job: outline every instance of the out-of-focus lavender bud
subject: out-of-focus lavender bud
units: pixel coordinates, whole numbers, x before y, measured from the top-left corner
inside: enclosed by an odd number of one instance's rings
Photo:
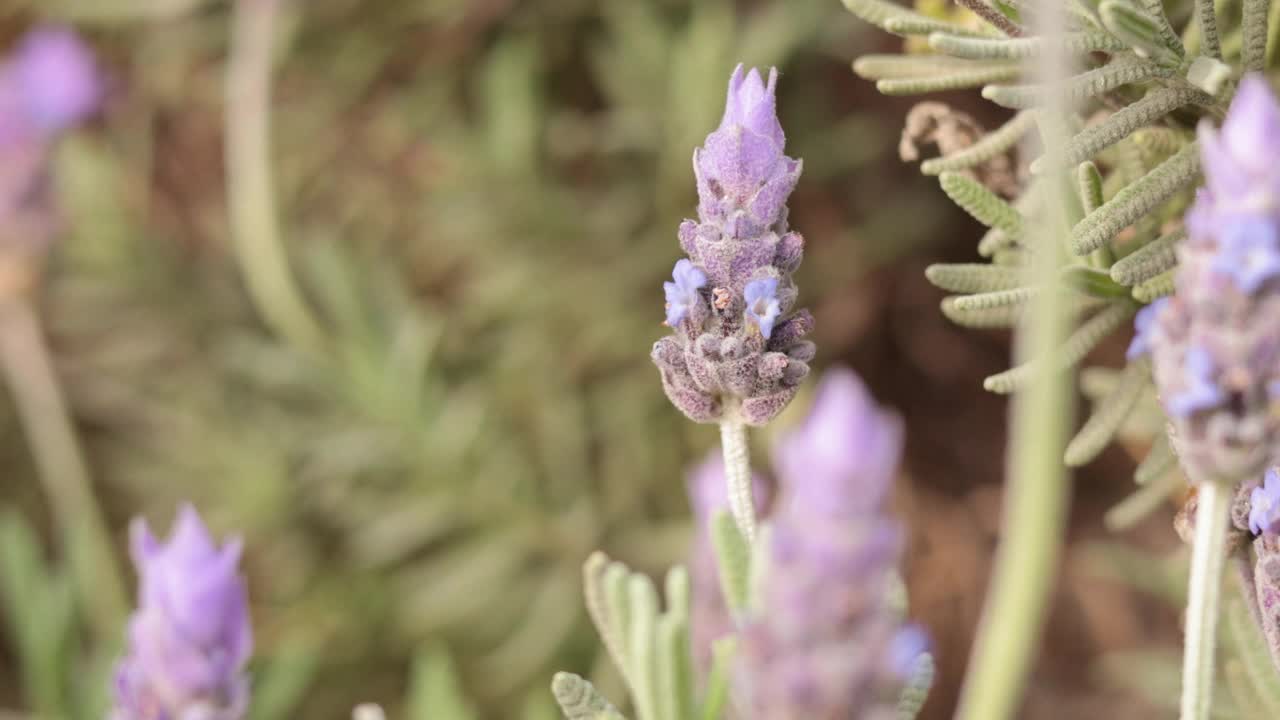
[[[896,474],[902,446],[902,427],[898,418],[878,407],[855,374],[848,370],[833,370],[824,375],[809,419],[779,442],[775,463],[783,495],[773,517],[760,610],[741,633],[734,687],[749,716],[777,720],[846,720],[850,718],[892,718],[907,670],[928,644],[918,631],[906,629],[891,601],[893,574],[902,549],[903,531],[883,511],[886,492]]]
[[[168,543],[161,543],[140,518],[131,527],[132,556],[140,576],[139,608],[130,619],[127,654],[117,666],[113,720],[242,720],[248,704],[248,681],[243,671],[253,649],[245,585],[238,571],[242,543],[236,538],[218,548],[194,508],[183,505]]]
[[[803,339],[812,326],[812,317],[805,311],[791,312],[798,292],[789,277],[803,258],[803,238],[787,229],[786,202],[800,175],[801,162],[784,156],[784,136],[775,111],[776,70],[770,71],[767,85],[755,69],[746,74],[740,64],[730,80],[725,113],[720,126],[693,155],[699,195],[698,220],[687,220],[679,227],[680,246],[690,256],[682,283],[679,264],[674,283],[667,283],[668,321],[678,332],[657,342],[652,353],[670,400],[690,418],[699,422],[718,422],[729,403],[747,424],[762,426],[778,414],[794,396],[814,353],[813,344]]]
[[[11,61],[10,69],[21,94],[24,115],[36,130],[47,135],[63,132],[79,123],[96,110],[102,95],[101,82],[93,55],[73,31],[59,27],[43,27],[32,31],[24,37]]]
[[[0,62],[0,261],[0,298],[22,291],[33,282],[40,259],[58,231],[60,224],[49,174],[48,151],[57,137],[94,111],[101,96],[100,82],[91,54],[72,31],[52,26],[30,31],[10,56]]]
[[[1252,74],[1244,78],[1220,131],[1202,123],[1198,131],[1206,180],[1186,218],[1188,238],[1180,247],[1175,295],[1139,320],[1138,351],[1150,347],[1156,383],[1171,421],[1171,436],[1181,460],[1195,480],[1237,481],[1260,476],[1267,466],[1275,464],[1280,421],[1273,389],[1280,378],[1280,194],[1280,170],[1273,161],[1280,152],[1280,108],[1263,78]]]
[[[1256,535],[1280,535],[1280,472],[1275,468],[1269,468],[1266,472],[1263,485],[1252,490],[1250,497],[1250,507],[1248,521],[1250,531]]]
[[[716,450],[688,474],[688,486],[695,528],[689,563],[691,585],[690,640],[695,667],[701,678],[710,670],[713,642],[733,632],[734,623],[722,592],[719,570],[710,530],[711,519],[719,511],[729,511],[729,501],[723,454]],[[759,474],[752,474],[752,493],[757,516],[766,516],[770,498],[767,484]]]

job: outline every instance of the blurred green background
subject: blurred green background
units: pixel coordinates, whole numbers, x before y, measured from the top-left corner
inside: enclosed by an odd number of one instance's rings
[[[737,62],[780,68],[779,106],[790,153],[806,162],[790,221],[808,240],[800,297],[818,316],[819,367],[849,361],[908,419],[911,440],[901,508],[914,533],[907,577],[939,645],[943,676],[930,710],[945,718],[961,672],[992,541],[1003,438],[1003,403],[981,392],[980,378],[1007,365],[1007,338],[950,327],[920,271],[930,259],[970,259],[977,232],[914,167],[897,160],[898,134],[910,102],[882,98],[848,71],[852,57],[896,44],[856,22],[835,0],[788,2],[709,0],[311,0],[280,3],[269,127],[280,231],[294,275],[324,337],[318,351],[285,340],[255,310],[236,259],[227,197],[256,179],[230,171],[225,158],[228,122],[251,122],[252,107],[227,101],[227,57],[235,52],[232,3],[224,0],[0,0],[0,48],[43,19],[74,23],[99,52],[111,84],[105,112],[58,148],[57,179],[68,222],[38,295],[38,308],[120,557],[128,519],[140,513],[164,529],[178,501],[193,500],[218,533],[243,533],[257,639],[255,718],[344,718],[358,701],[380,701],[393,717],[428,718],[453,665],[460,695],[485,718],[550,717],[546,684],[555,668],[591,672],[610,682],[580,604],[580,564],[594,548],[655,573],[684,557],[689,536],[683,470],[715,442],[715,430],[688,423],[666,402],[647,350],[663,329],[660,285],[678,256],[675,228],[695,208],[691,151],[719,121],[727,76]],[[53,573],[60,566],[59,547],[20,424],[8,400],[0,402],[0,494],[11,525],[31,525]],[[1114,450],[1087,474],[1082,533],[1095,533],[1100,509],[1127,489],[1128,460]],[[0,708],[35,703],[12,621],[0,643]],[[1056,649],[1047,674],[1073,688],[1098,647]],[[79,642],[93,666],[62,658],[81,689],[102,680],[105,649]],[[77,643],[88,633],[70,622],[65,633]],[[277,0],[240,0],[257,13]]]

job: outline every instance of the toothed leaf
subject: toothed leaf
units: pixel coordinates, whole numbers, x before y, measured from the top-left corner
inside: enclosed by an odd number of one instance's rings
[[[1129,286],[1137,285],[1153,278],[1175,267],[1177,263],[1176,248],[1186,235],[1185,229],[1180,229],[1151,242],[1118,261],[1110,269],[1111,278],[1122,285]]]
[[[1192,143],[1142,177],[1127,186],[1096,211],[1082,219],[1072,230],[1074,252],[1078,255],[1085,255],[1105,245],[1123,229],[1141,218],[1198,177],[1200,166],[1200,158],[1197,143]]]

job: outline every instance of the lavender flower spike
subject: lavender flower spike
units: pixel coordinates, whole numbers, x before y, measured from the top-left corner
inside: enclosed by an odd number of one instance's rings
[[[140,576],[140,605],[129,623],[128,652],[117,667],[113,720],[243,720],[248,702],[248,682],[244,670],[253,646],[245,586],[238,569],[242,543],[236,538],[218,547],[193,507],[186,505],[182,507],[168,543],[159,542],[142,519],[135,520],[131,530],[132,555]]]
[[[33,280],[39,261],[59,230],[60,224],[50,174],[48,151],[59,136],[94,110],[99,102],[101,82],[90,52],[70,30],[50,26],[29,32],[10,56],[0,61],[0,258],[7,266],[2,274],[11,283],[0,286],[0,297],[23,291]]]
[[[748,717],[776,720],[892,719],[905,677],[928,644],[918,629],[904,624],[891,600],[892,577],[904,543],[901,528],[883,512],[887,491],[896,474],[902,450],[902,427],[898,418],[878,407],[852,370],[832,370],[822,378],[812,412],[802,426],[781,440],[774,457],[783,495],[773,517],[760,608],[741,634],[734,684]]]
[[[1272,160],[1280,153],[1280,106],[1262,76],[1245,76],[1220,131],[1203,122],[1198,132],[1206,181],[1186,217],[1187,239],[1180,247],[1174,295],[1160,306],[1142,337],[1151,352],[1156,385],[1171,419],[1174,444],[1192,478],[1233,484],[1257,476],[1280,460],[1280,414],[1270,388],[1280,381],[1280,343],[1275,339],[1280,322],[1280,170]]]
[[[785,138],[775,111],[776,70],[770,70],[767,83],[755,69],[747,72],[739,65],[730,80],[722,123],[693,154],[698,193],[698,220],[685,220],[679,228],[680,247],[689,255],[683,282],[679,263],[674,283],[667,283],[668,322],[677,332],[655,343],[652,354],[671,402],[696,422],[721,422],[728,410],[733,420],[761,426],[777,415],[794,396],[814,354],[814,345],[803,339],[814,323],[808,311],[791,311],[798,293],[790,277],[802,259],[803,238],[788,229],[786,202],[801,173],[801,162],[784,155]],[[702,293],[703,281],[711,290]]]

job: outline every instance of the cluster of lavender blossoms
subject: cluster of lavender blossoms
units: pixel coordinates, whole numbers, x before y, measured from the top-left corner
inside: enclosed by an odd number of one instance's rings
[[[246,714],[249,697],[249,682],[244,670],[253,648],[245,585],[238,569],[242,543],[235,538],[218,547],[193,507],[182,507],[168,543],[161,543],[140,518],[131,527],[131,551],[140,576],[139,605],[128,626],[128,653],[117,666],[114,707],[110,720],[242,720]]]
[[[91,53],[71,30],[53,27],[35,29],[23,38],[14,53],[0,64],[0,255],[7,262],[0,284],[24,283],[24,279],[7,276],[10,270],[18,271],[30,261],[40,257],[59,228],[49,172],[49,153],[56,140],[95,111],[102,97],[101,80]]]
[[[899,418],[879,408],[852,370],[829,370],[818,387],[814,409],[803,424],[779,441],[774,463],[781,491],[764,554],[764,582],[754,614],[741,633],[735,687],[746,717],[774,720],[883,720],[897,717],[896,704],[915,661],[926,649],[925,635],[917,626],[903,624],[893,598],[895,571],[903,545],[902,529],[883,512],[887,494],[896,475],[902,448],[902,427]]]
[[[1274,162],[1280,151],[1280,107],[1261,76],[1245,76],[1220,131],[1202,123],[1198,133],[1206,182],[1186,218],[1187,240],[1180,246],[1175,295],[1155,303],[1140,314],[1131,355],[1152,354],[1155,381],[1171,423],[1171,438],[1183,464],[1197,481],[1257,482],[1265,468],[1278,462],[1275,451],[1280,433],[1280,271],[1280,167]]]
[[[784,155],[784,134],[775,112],[776,69],[770,69],[767,85],[755,68],[746,74],[740,64],[730,79],[725,112],[720,125],[694,153],[693,162],[699,198],[697,221],[685,220],[679,228],[680,245],[690,258],[676,262],[672,281],[665,284],[666,322],[676,333],[657,341],[652,352],[669,399],[695,422],[720,422],[728,409],[750,425],[761,426],[776,416],[793,398],[813,356],[814,344],[803,339],[814,323],[808,311],[790,312],[798,294],[790,276],[802,260],[803,238],[788,230],[786,202],[800,175],[802,162]]]

